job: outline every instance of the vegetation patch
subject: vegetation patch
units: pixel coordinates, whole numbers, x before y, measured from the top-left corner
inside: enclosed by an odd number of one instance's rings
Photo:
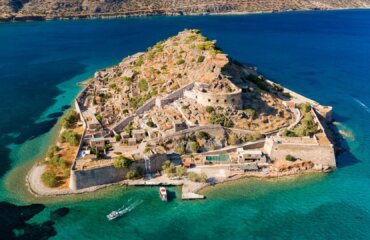
[[[81,137],[80,135],[70,130],[66,130],[65,132],[64,130],[60,137],[60,139],[62,143],[66,142],[73,146],[78,146],[80,141]]]

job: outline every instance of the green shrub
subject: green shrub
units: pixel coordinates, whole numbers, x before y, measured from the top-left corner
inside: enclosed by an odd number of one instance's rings
[[[133,179],[138,177],[138,171],[135,169],[129,169],[126,173],[126,178],[129,179]]]
[[[180,177],[184,176],[186,172],[186,168],[182,166],[178,166],[177,168],[176,166],[176,174],[179,178]]]
[[[78,146],[80,141],[81,137],[80,135],[70,130],[63,131],[60,138],[61,138],[61,142],[66,142],[72,145],[73,146]]]
[[[175,62],[177,63],[175,64],[180,65],[185,63],[185,60],[184,59],[180,59]]]
[[[149,86],[148,87],[148,83],[147,80],[143,79],[141,79],[140,81],[139,79],[138,86],[141,92],[145,92],[147,91]]]
[[[251,75],[248,75],[247,79],[257,85],[260,89],[265,91],[269,91],[269,88],[267,82],[266,82],[264,77],[260,75],[258,76],[254,74],[249,74]]]
[[[109,85],[109,88],[114,90],[118,88],[117,87],[116,83],[113,83]]]
[[[164,170],[168,168],[170,166],[171,162],[168,160],[166,160],[162,165],[162,170]]]
[[[47,156],[50,158],[54,157],[57,151],[58,153],[59,149],[58,147],[54,145],[54,146],[49,147],[47,152]]]
[[[231,134],[228,135],[228,137],[227,141],[229,145],[236,145],[240,143],[240,140],[236,134],[231,133]]]
[[[307,102],[306,103],[302,103],[298,105],[298,107],[303,113],[307,113],[311,111],[311,104]]]
[[[70,175],[70,168],[66,168],[64,169],[63,170],[63,174],[65,177],[69,177]]]
[[[190,149],[193,153],[197,153],[200,149],[200,148],[199,144],[195,141],[191,142],[190,143]]]
[[[101,122],[103,118],[101,115],[97,115],[95,116],[98,121]]]
[[[205,60],[205,56],[202,55],[198,57],[197,62],[197,63],[201,63]]]
[[[210,139],[210,135],[206,132],[200,131],[198,132],[196,132],[196,138],[199,139],[203,139],[208,140]]]
[[[156,126],[156,124],[154,122],[150,121],[149,120],[146,124],[148,127],[155,128]]]
[[[188,179],[194,182],[197,182],[206,183],[206,182],[208,178],[206,174],[202,172],[199,176],[197,173],[192,172],[188,174]]]
[[[210,50],[214,49],[215,45],[214,42],[210,41],[204,41],[206,42],[199,43],[197,47],[199,48],[197,49],[204,50]]]
[[[214,112],[214,108],[211,106],[207,106],[206,108],[206,112],[209,113],[210,113]]]
[[[119,156],[115,158],[114,163],[114,167],[116,168],[129,169],[131,166],[133,162],[133,160],[127,157],[123,156]]]
[[[251,108],[246,108],[248,109],[244,109],[244,112],[249,116],[247,117],[254,118],[258,115],[257,114],[256,110],[255,110]]]
[[[200,179],[199,178],[198,174],[194,173],[195,172],[191,172],[188,174],[188,179],[191,181],[196,182]]]
[[[41,179],[44,184],[49,187],[56,187],[57,183],[57,177],[55,172],[53,171],[46,171],[41,175]]]
[[[164,162],[162,166],[163,171],[167,174],[168,177],[173,177],[175,172],[175,167],[173,163],[172,163],[168,160]]]
[[[115,139],[116,141],[120,141],[122,139],[121,135],[117,134],[116,136],[115,134]]]
[[[233,122],[224,114],[220,114],[213,112],[210,117],[210,122],[213,124],[218,124],[225,127],[231,127],[233,126]]]
[[[65,115],[62,119],[62,126],[66,128],[71,128],[78,122],[79,118],[79,114],[75,111],[71,109],[65,114]]]
[[[199,177],[199,181],[202,183],[206,183],[206,182],[208,178],[206,174],[202,172]]]
[[[138,67],[140,67],[144,62],[144,61],[143,57],[139,57],[135,62],[135,66]]]
[[[296,158],[289,154],[285,156],[287,157],[285,159],[288,161],[295,161],[296,159]]]
[[[125,76],[121,79],[128,84],[130,84],[132,82],[132,78]]]
[[[179,154],[180,155],[184,155],[186,152],[184,146],[178,146],[177,148],[176,146],[175,152]]]
[[[49,161],[49,164],[53,165],[53,166],[62,168],[63,169],[67,167],[67,162],[63,159],[57,156],[52,157]]]

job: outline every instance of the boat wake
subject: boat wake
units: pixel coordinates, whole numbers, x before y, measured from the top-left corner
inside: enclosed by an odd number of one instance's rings
[[[143,202],[143,200],[136,200],[128,206],[127,207],[123,206],[119,209],[116,211],[114,211],[107,215],[107,217],[109,220],[113,220],[124,215],[125,214],[131,212],[133,210]],[[131,198],[128,202],[130,203],[131,202]]]
[[[370,108],[364,103],[358,99],[353,97],[353,100],[357,103],[369,113],[370,113]]]

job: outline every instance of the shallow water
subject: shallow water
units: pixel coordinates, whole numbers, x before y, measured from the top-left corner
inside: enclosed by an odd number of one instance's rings
[[[49,218],[49,212],[60,207],[70,207],[70,213],[55,222],[56,235],[51,239],[70,239],[78,235],[79,239],[232,239],[369,239],[370,235],[370,178],[369,150],[370,138],[369,122],[370,92],[369,76],[370,44],[370,10],[354,10],[353,11],[307,12],[234,16],[156,17],[103,20],[58,21],[8,24],[0,24],[0,113],[0,152],[1,160],[0,175],[1,179],[0,200],[23,204],[31,202],[43,202],[48,207],[30,221],[42,223]],[[173,199],[167,204],[160,201],[157,188],[135,188],[115,187],[99,191],[93,194],[53,199],[36,199],[28,195],[24,189],[24,176],[34,159],[42,154],[51,138],[57,118],[70,104],[80,89],[75,83],[91,77],[95,70],[115,64],[126,56],[145,49],[156,42],[175,34],[185,28],[199,28],[209,39],[217,39],[222,50],[242,62],[254,65],[269,78],[322,103],[334,106],[336,118],[341,124],[337,127],[353,134],[355,140],[348,139],[344,143],[350,150],[338,158],[338,169],[327,175],[319,174],[300,177],[274,180],[262,180],[249,179],[217,186],[204,190],[207,200],[186,202],[179,200],[181,189],[171,188]],[[124,217],[113,222],[107,222],[105,215],[121,206],[129,198],[145,200],[142,204]]]

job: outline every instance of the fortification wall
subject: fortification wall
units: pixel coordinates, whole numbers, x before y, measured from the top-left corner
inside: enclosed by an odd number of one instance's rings
[[[214,106],[227,107],[232,107],[241,109],[243,106],[242,95],[242,91],[240,88],[238,91],[230,93],[219,93],[202,92],[195,90],[189,91],[185,91],[184,94],[185,96],[194,100],[198,103],[204,106],[211,106],[216,107]]]
[[[191,90],[194,86],[194,84],[196,83],[192,82],[178,89],[172,93],[162,98],[157,98],[156,103],[157,106],[161,107],[170,103],[174,101],[183,96],[185,91]]]
[[[335,155],[334,150],[332,146],[312,145],[287,144],[286,144],[273,144],[271,151],[270,158],[273,160],[285,160],[287,155],[291,155],[296,158],[302,160],[306,161],[310,161],[316,164],[320,165],[320,164],[332,167],[336,167]]]
[[[106,184],[114,183],[123,180],[127,170],[121,169],[116,169],[113,165],[109,165],[97,168],[82,170],[72,170],[71,172],[69,185],[70,189],[75,190]],[[167,155],[163,154],[157,154],[150,157],[150,164],[146,163],[144,159],[136,161],[132,164],[132,168],[140,167],[141,168],[148,173],[153,173],[161,170],[163,162],[167,160]]]
[[[144,104],[144,105],[137,109],[138,110],[134,113],[137,115],[139,115],[145,112],[146,111],[147,111],[153,107],[154,107],[156,99],[154,98],[149,100]]]
[[[204,126],[200,126],[187,129],[174,133],[164,135],[161,140],[173,139],[177,139],[182,137],[188,134],[191,134],[200,131],[206,132],[212,136],[220,138],[223,138],[225,134],[225,132],[224,128],[219,125],[208,125]]]
[[[113,127],[113,131],[115,131],[117,133],[121,132],[123,128],[125,128],[128,124],[129,122],[133,120],[135,116],[133,115],[134,116],[130,116],[125,119],[115,126]]]

